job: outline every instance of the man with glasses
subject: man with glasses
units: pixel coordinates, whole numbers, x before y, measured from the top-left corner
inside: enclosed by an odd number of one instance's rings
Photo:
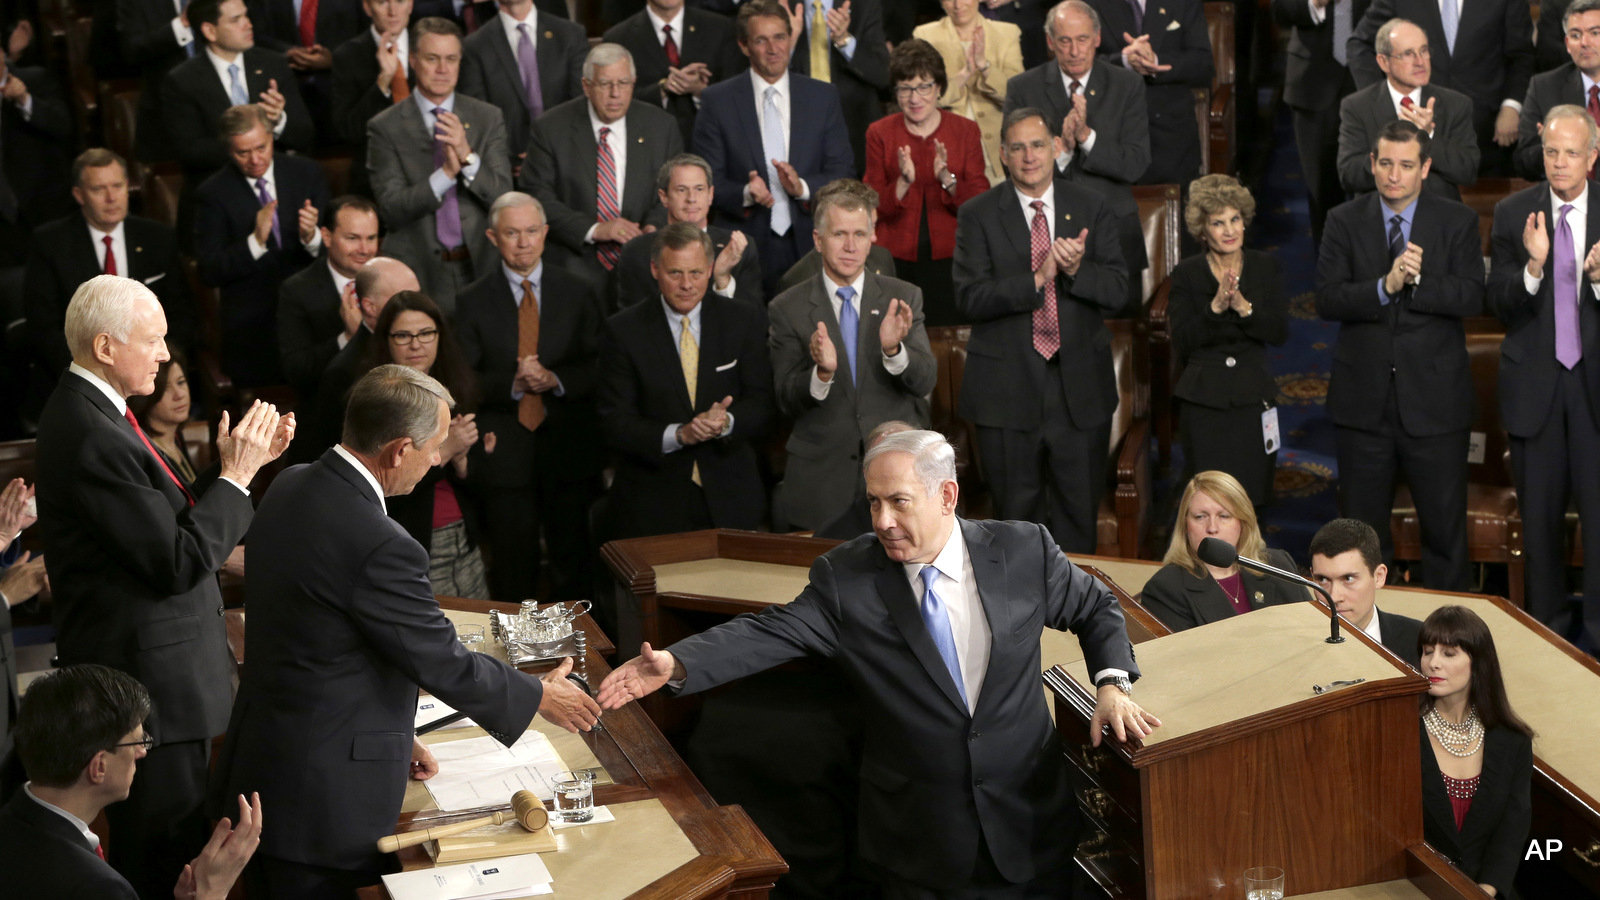
[[[633,99],[636,72],[630,52],[619,44],[598,44],[584,59],[582,85],[585,96],[557,106],[532,125],[527,159],[518,179],[519,189],[539,199],[544,206],[552,242],[547,251],[551,262],[588,278],[597,290],[604,289],[627,241],[666,224],[666,215],[653,188],[656,175],[665,161],[683,151],[681,135],[674,117],[659,108]]]
[[[1432,55],[1426,32],[1405,19],[1390,19],[1376,34],[1376,60],[1386,79],[1356,91],[1341,101],[1338,168],[1341,184],[1351,195],[1367,194],[1376,189],[1369,155],[1379,132],[1389,123],[1402,118],[1430,135],[1431,167],[1422,187],[1434,194],[1459,202],[1459,186],[1475,182],[1479,166],[1479,149],[1473,132],[1471,100],[1459,92],[1431,85]]]
[[[1517,175],[1531,181],[1539,181],[1545,178],[1544,157],[1540,128],[1546,114],[1556,106],[1570,104],[1588,108],[1592,117],[1600,110],[1600,0],[1573,0],[1560,17],[1565,41],[1565,52],[1570,58],[1533,77],[1530,82],[1519,120],[1518,144],[1515,157]],[[1541,17],[1539,54],[1544,55],[1547,23],[1554,20],[1553,10],[1547,7]],[[1561,38],[1550,28],[1551,43],[1559,45]]]
[[[20,897],[91,897],[130,900],[139,896],[131,884],[107,864],[99,838],[89,827],[103,809],[128,797],[138,760],[144,759],[156,742],[142,725],[153,709],[149,693],[136,679],[122,672],[99,665],[75,665],[53,671],[34,682],[21,703],[16,732],[18,753],[31,779],[0,812],[0,870],[6,873],[6,888]],[[239,798],[238,827],[224,817],[203,849],[183,870],[170,894],[183,900],[223,900],[258,845],[262,822],[260,797]],[[112,840],[125,839],[119,831]]]

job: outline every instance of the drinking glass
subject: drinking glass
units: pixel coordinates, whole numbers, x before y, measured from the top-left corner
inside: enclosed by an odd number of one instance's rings
[[[564,771],[551,778],[551,784],[554,792],[556,812],[565,823],[580,823],[589,821],[593,815],[593,791],[594,773],[585,771]]]
[[[1283,900],[1285,887],[1285,874],[1283,869],[1275,867],[1266,866],[1247,869],[1243,874],[1247,900]]]

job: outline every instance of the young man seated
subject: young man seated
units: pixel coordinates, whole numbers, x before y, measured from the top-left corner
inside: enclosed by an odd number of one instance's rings
[[[1420,669],[1419,634],[1422,622],[1376,609],[1376,592],[1384,586],[1388,571],[1382,560],[1378,535],[1371,526],[1359,520],[1340,517],[1323,526],[1312,539],[1309,549],[1311,556],[1311,578],[1331,593],[1339,615],[1416,669]]]

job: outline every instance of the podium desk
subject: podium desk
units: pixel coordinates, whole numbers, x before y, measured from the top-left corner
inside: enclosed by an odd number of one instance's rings
[[[787,865],[739,806],[718,806],[636,704],[631,704],[602,717],[603,729],[575,736],[536,717],[529,728],[546,733],[567,766],[600,769],[594,803],[608,805],[616,816],[616,822],[556,830],[557,850],[540,855],[554,878],[555,900],[716,900],[733,896],[741,900],[763,900]],[[396,830],[402,832],[474,818],[509,807],[509,797],[499,806],[451,813],[436,809],[422,784],[410,781]],[[612,651],[612,644],[587,615],[577,623],[589,636],[586,659],[574,665],[596,689],[610,670],[603,657]],[[486,624],[491,609],[515,614],[520,606],[441,596],[440,605],[455,624]],[[432,867],[432,862],[420,845],[399,852],[405,870]],[[438,731],[423,738],[430,743],[484,736],[480,728]],[[229,637],[238,661],[243,663],[245,619],[242,610]],[[384,900],[388,895],[381,885],[360,890],[361,900]],[[554,662],[519,667],[536,676],[554,667]],[[486,639],[485,651],[504,659],[502,647]]]

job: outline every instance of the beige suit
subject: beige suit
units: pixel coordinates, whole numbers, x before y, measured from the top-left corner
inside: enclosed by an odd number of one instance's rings
[[[966,66],[966,48],[950,18],[946,16],[937,21],[918,26],[913,33],[913,37],[926,41],[939,51],[944,60],[949,86],[940,101],[940,106],[972,119],[978,124],[984,144],[987,176],[992,186],[1005,180],[1000,145],[1000,134],[1007,81],[1024,71],[1020,43],[1020,28],[1010,23],[979,19],[985,31],[985,56],[990,68],[958,87],[956,75]]]

